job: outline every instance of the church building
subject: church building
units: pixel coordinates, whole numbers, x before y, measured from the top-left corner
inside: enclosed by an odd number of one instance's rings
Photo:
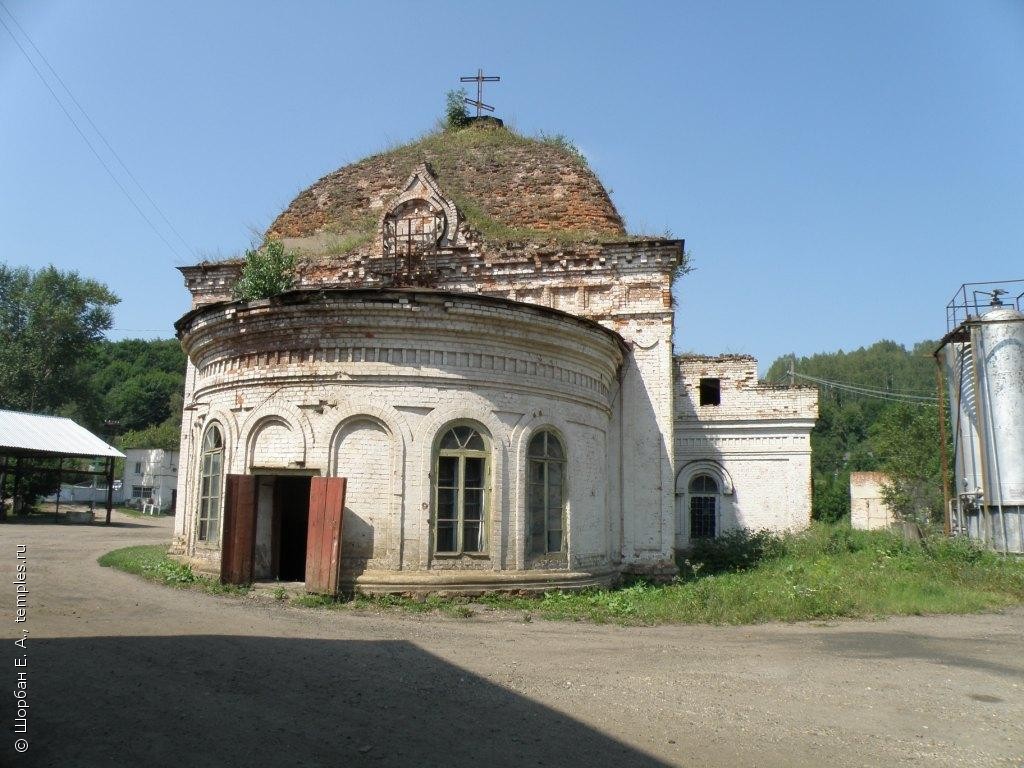
[[[486,117],[343,167],[301,192],[265,233],[298,257],[294,287],[278,296],[246,302],[234,298],[242,260],[181,267],[194,304],[175,326],[188,357],[173,554],[230,582],[304,581],[309,591],[416,592],[529,591],[611,584],[625,572],[662,577],[676,573],[675,558],[694,542],[736,527],[798,529],[810,519],[810,432],[817,414],[817,390],[760,385],[753,357],[674,356],[672,282],[684,272],[683,240],[632,236],[586,161],[562,140],[524,138]]]

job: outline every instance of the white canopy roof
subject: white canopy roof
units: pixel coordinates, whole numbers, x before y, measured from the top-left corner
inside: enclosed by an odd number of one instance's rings
[[[17,455],[44,455],[78,457],[104,457],[125,458],[123,454],[69,418],[0,410],[0,454]]]

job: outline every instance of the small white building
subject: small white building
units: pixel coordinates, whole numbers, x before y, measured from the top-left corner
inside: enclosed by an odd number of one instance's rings
[[[689,548],[694,539],[715,537],[731,528],[797,530],[809,525],[811,513],[811,434],[818,412],[818,388],[811,386],[781,387],[760,383],[757,374],[757,359],[747,355],[682,355],[675,359],[675,455],[677,464],[675,541],[677,550]]]
[[[124,501],[130,503],[134,500],[138,504],[149,500],[162,510],[174,510],[176,496],[179,452],[159,449],[134,448],[124,450],[126,455],[122,488]]]
[[[851,525],[854,529],[871,530],[889,528],[897,519],[882,497],[882,487],[890,481],[883,472],[852,472],[850,478],[851,516]]]

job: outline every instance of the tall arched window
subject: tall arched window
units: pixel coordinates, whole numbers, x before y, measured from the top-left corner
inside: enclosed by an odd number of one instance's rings
[[[546,430],[537,433],[530,441],[527,453],[528,500],[530,528],[530,550],[535,555],[562,552],[565,547],[565,454],[562,444],[554,433]]]
[[[200,484],[200,500],[198,522],[198,540],[216,543],[219,539],[223,458],[224,449],[222,435],[218,426],[212,424],[205,433],[202,446]]]
[[[704,474],[696,475],[689,483],[690,539],[714,538],[717,534],[717,520],[719,489],[717,482],[711,476]]]
[[[483,436],[471,426],[455,426],[445,433],[439,444],[436,468],[435,530],[434,547],[436,553],[447,554],[486,552],[489,461],[488,445]]]

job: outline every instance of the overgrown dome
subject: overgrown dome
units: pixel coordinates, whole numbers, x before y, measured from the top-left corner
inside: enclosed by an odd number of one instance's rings
[[[427,163],[443,193],[457,205],[468,226],[490,241],[544,240],[566,233],[578,239],[619,239],[626,235],[622,220],[604,188],[581,155],[563,138],[526,138],[498,125],[476,124],[459,130],[438,132],[416,141],[372,156],[328,174],[299,194],[269,228],[267,238],[280,239],[304,252],[344,253],[359,250],[373,238],[380,216],[419,164]]]

